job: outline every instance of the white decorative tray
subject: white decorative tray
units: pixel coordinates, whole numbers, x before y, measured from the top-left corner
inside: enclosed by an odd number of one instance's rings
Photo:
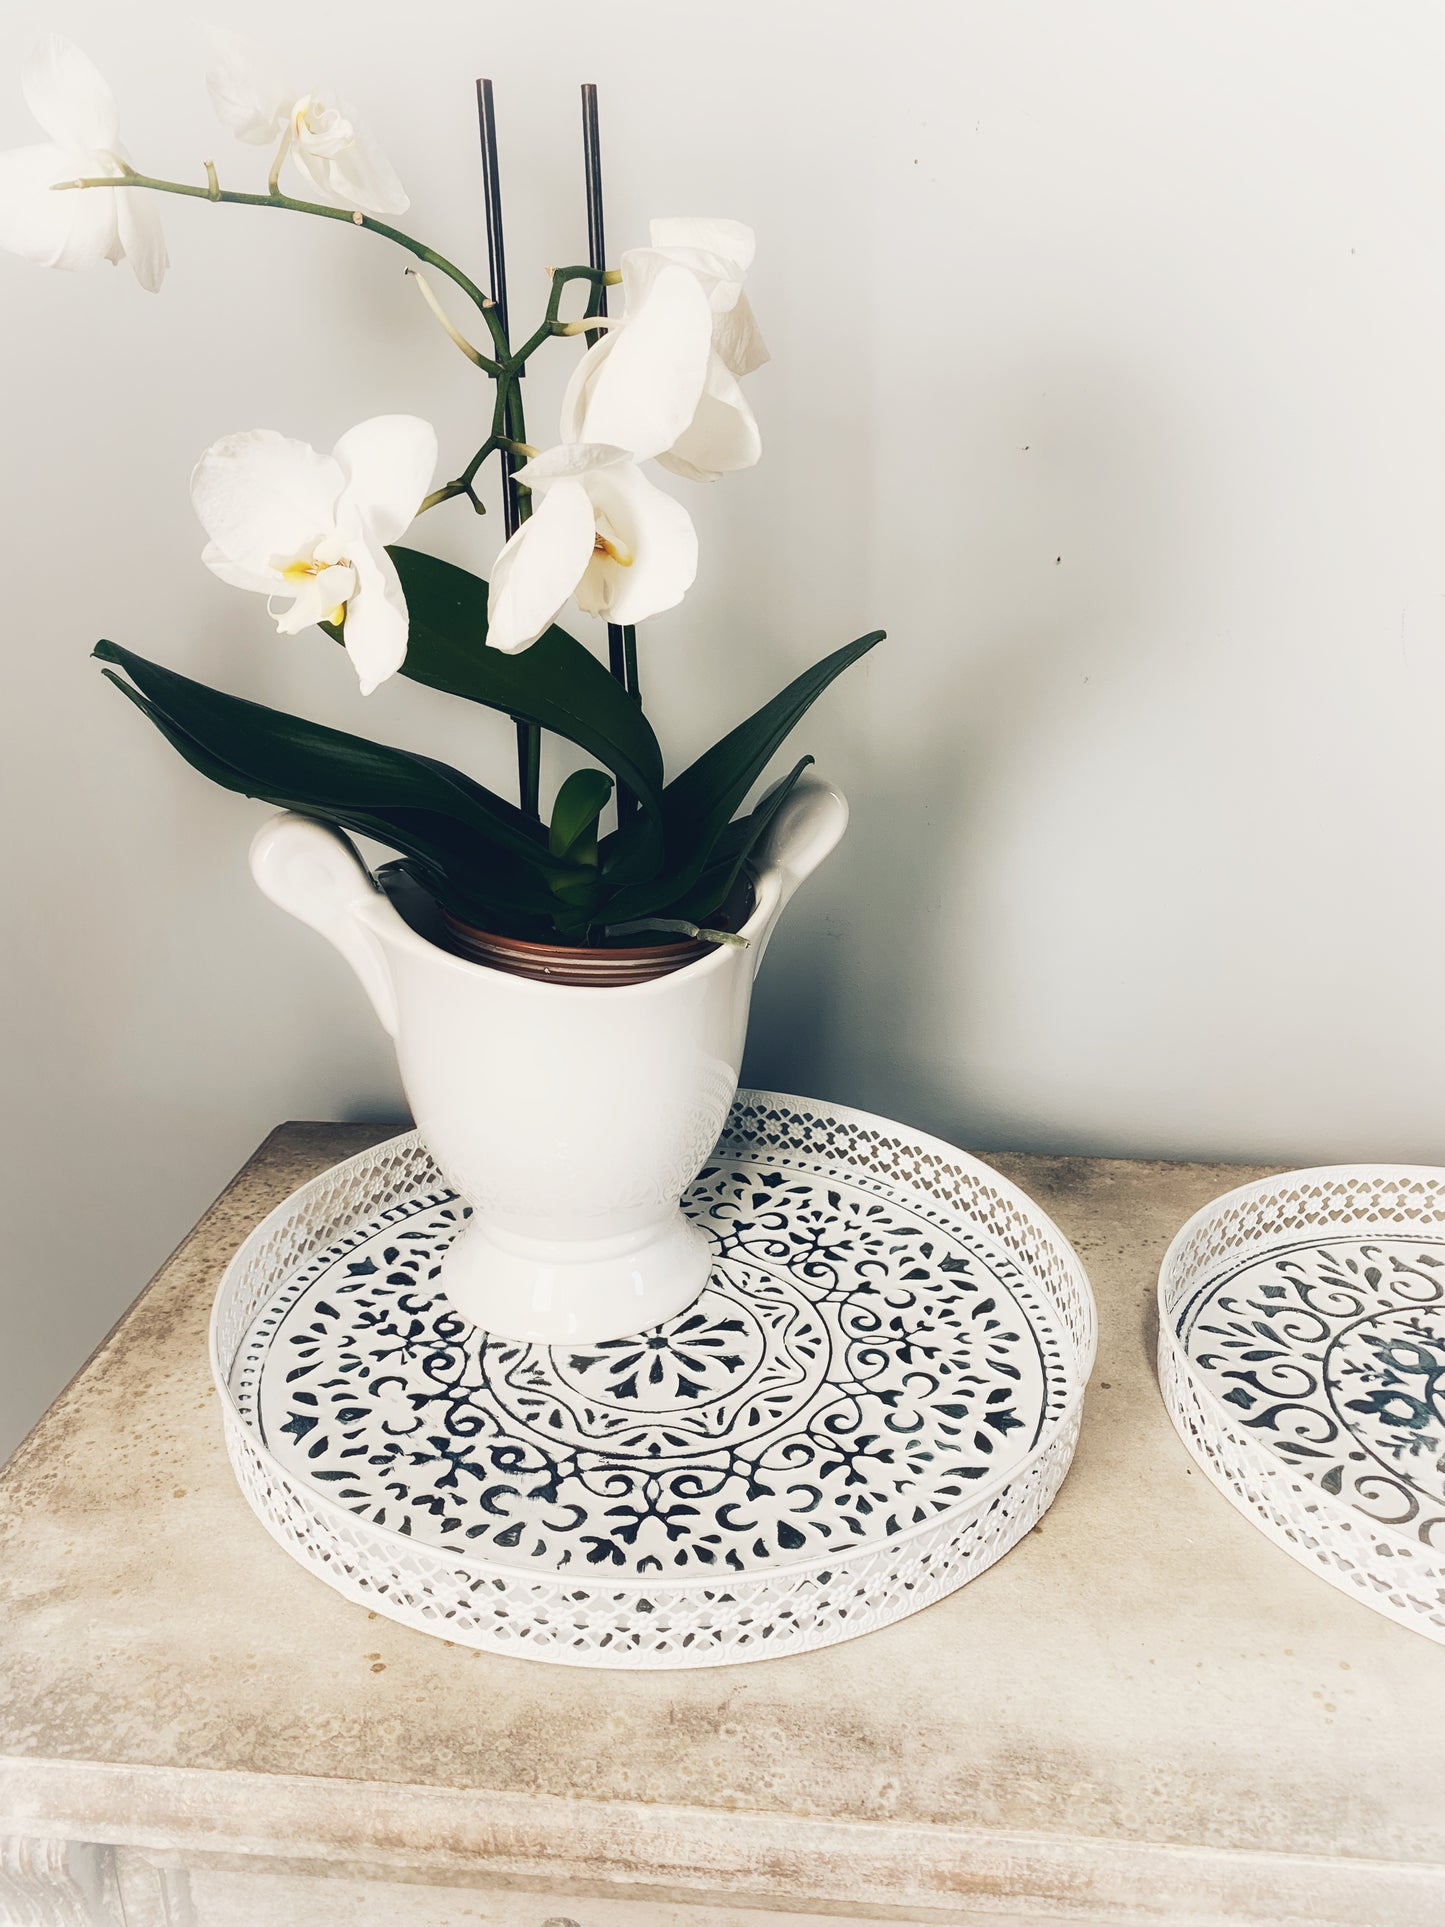
[[[1232,1504],[1302,1563],[1346,1593],[1437,1641],[1445,1641],[1445,1170],[1429,1167],[1336,1166],[1294,1172],[1233,1190],[1193,1216],[1173,1241],[1160,1270],[1159,1374],[1166,1405],[1189,1451]]]
[[[1001,1557],[1047,1510],[1071,1461],[1096,1337],[1093,1299],[1077,1257],[1047,1218],[999,1174],[950,1146],[866,1114],[777,1094],[740,1092],[717,1150],[683,1202],[717,1242],[711,1285],[690,1312],[638,1338],[552,1349],[489,1338],[465,1325],[433,1286],[440,1254],[461,1223],[461,1209],[414,1133],[347,1160],[296,1192],[251,1233],[222,1278],[212,1321],[212,1359],[233,1467],[251,1507],[284,1549],[351,1600],[455,1642],[567,1664],[643,1668],[715,1665],[817,1648],[890,1623],[948,1594]]]

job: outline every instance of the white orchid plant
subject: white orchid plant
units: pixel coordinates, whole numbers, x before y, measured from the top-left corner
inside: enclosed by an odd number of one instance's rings
[[[138,173],[120,142],[115,98],[87,57],[52,34],[26,64],[22,91],[48,141],[0,155],[0,246],[47,266],[73,269],[127,259],[144,289],[159,290],[168,264],[157,196],[269,208],[349,223],[405,249],[424,303],[493,391],[490,433],[454,478],[434,487],[438,442],[431,424],[407,414],[375,417],[344,432],[329,454],[268,428],[227,435],[202,454],[190,481],[208,568],[226,582],[262,595],[279,634],[316,627],[345,647],[365,695],[396,672],[513,718],[517,731],[519,800],[515,805],[449,766],[214,691],[106,640],[95,647],[107,673],[193,767],[225,788],[297,810],[383,844],[448,914],[500,934],[582,945],[720,934],[758,839],[810,759],[804,758],[743,815],[737,813],[784,738],[831,680],[882,638],[876,631],[825,657],[670,781],[639,694],[635,626],[681,603],[698,572],[698,542],[689,510],[649,476],[650,463],[688,482],[709,482],[758,462],[760,434],[741,382],[768,357],[744,289],[755,239],[738,221],[665,218],[611,270],[604,257],[593,95],[584,89],[590,264],[555,269],[540,325],[515,347],[508,327],[490,87],[479,82],[493,291],[389,221],[409,207],[398,177],[349,105],[278,75],[238,36],[215,34],[207,88],[223,125],[273,156],[264,192],[222,189],[213,161],[194,185]],[[484,476],[496,460],[507,534],[488,581],[401,542],[416,517],[456,498],[484,513]],[[521,382],[531,360],[554,337],[581,337],[584,351],[566,388],[558,443],[541,452],[526,441]],[[539,800],[542,731],[554,731],[595,761],[562,782],[545,822]],[[608,623],[608,665],[556,624],[568,602]],[[486,345],[479,348],[449,317],[425,269],[448,280],[470,305]],[[563,320],[561,304],[573,283],[586,295],[582,315]],[[322,199],[298,199],[282,188],[296,171]],[[621,285],[623,313],[607,315],[608,289]]]

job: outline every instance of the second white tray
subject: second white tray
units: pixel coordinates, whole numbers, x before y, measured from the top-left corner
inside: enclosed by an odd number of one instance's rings
[[[1181,1230],[1164,1258],[1159,1284],[1161,1388],[1175,1425],[1197,1462],[1236,1508],[1309,1569],[1365,1604],[1437,1641],[1445,1641],[1445,1170],[1429,1167],[1339,1166],[1296,1171],[1233,1190],[1196,1214]]]

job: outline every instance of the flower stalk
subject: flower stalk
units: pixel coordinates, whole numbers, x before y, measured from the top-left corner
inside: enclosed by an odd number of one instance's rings
[[[52,192],[99,189],[148,191],[229,204],[286,210],[358,226],[387,239],[451,279],[486,318],[494,339],[504,356],[508,346],[493,320],[494,310],[487,296],[465,272],[435,250],[384,221],[351,208],[301,200],[279,192],[262,194],[220,189],[214,182],[214,165],[207,166],[208,184],[203,186],[151,177],[131,170],[117,176],[90,177],[55,183]]]

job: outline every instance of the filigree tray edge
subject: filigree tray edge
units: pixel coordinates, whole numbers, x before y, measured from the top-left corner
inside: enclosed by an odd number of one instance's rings
[[[1046,1214],[999,1173],[943,1141],[867,1113],[776,1093],[741,1091],[721,1143],[739,1150],[756,1142],[747,1117],[776,1110],[803,1120],[831,1119],[896,1144],[900,1136],[935,1162],[935,1183],[966,1182],[987,1187],[1068,1272],[1074,1313],[1072,1374],[1067,1399],[1044,1426],[1028,1456],[967,1494],[967,1501],[885,1543],[893,1565],[915,1565],[902,1597],[879,1594],[879,1579],[853,1547],[741,1580],[686,1573],[656,1585],[629,1578],[610,1585],[598,1576],[544,1581],[496,1562],[400,1539],[408,1568],[443,1576],[451,1588],[500,1588],[544,1612],[566,1614],[565,1598],[606,1598],[617,1611],[646,1594],[666,1595],[665,1610],[712,1611],[717,1623],[695,1641],[671,1651],[612,1652],[530,1644],[524,1632],[507,1644],[480,1627],[428,1612],[426,1581],[400,1597],[392,1570],[379,1581],[355,1555],[355,1542],[398,1540],[386,1527],[359,1528],[351,1511],[311,1485],[303,1488],[256,1437],[235,1403],[230,1376],[239,1340],[223,1341],[222,1325],[229,1283],[258,1250],[291,1234],[287,1263],[323,1247],[333,1227],[323,1209],[311,1236],[294,1237],[309,1208],[355,1177],[389,1161],[409,1174],[401,1189],[434,1171],[415,1133],[405,1133],[341,1163],[298,1189],[255,1228],[228,1267],[212,1311],[211,1356],[233,1466],[248,1502],[276,1541],[347,1597],[460,1642],[576,1665],[698,1666],[824,1646],[900,1617],[942,1597],[999,1557],[1042,1516],[1069,1467],[1078,1433],[1081,1401],[1096,1342],[1095,1310],[1083,1266]],[[816,1603],[807,1597],[821,1576],[837,1590],[857,1585],[857,1602],[826,1626],[813,1623],[781,1636],[771,1624],[756,1635],[764,1647],[747,1651],[747,1636],[734,1638],[732,1620],[755,1613],[787,1620]],[[982,1529],[1009,1496],[1006,1540],[994,1543]]]
[[[1213,1386],[1201,1382],[1176,1328],[1178,1313],[1206,1271],[1226,1253],[1264,1255],[1308,1231],[1348,1238],[1429,1228],[1445,1234],[1445,1168],[1424,1165],[1341,1164],[1286,1171],[1227,1191],[1192,1215],[1173,1237],[1160,1266],[1157,1291],[1159,1325],[1156,1358],[1161,1396],[1176,1434],[1209,1481],[1242,1517],[1307,1570],[1349,1598],[1437,1643],[1445,1643],[1445,1554],[1434,1560],[1429,1551],[1306,1478],[1292,1476],[1287,1464],[1241,1429]],[[1301,1193],[1333,1192],[1327,1212],[1316,1216]]]

